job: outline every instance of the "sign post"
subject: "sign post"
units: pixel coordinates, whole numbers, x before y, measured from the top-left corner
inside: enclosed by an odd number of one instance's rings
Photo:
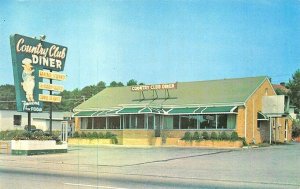
[[[50,134],[52,134],[52,103],[61,103],[61,96],[56,96],[52,95],[52,90],[63,91],[63,87],[59,85],[52,85],[52,79],[63,80],[67,77],[64,74],[52,73],[52,71],[60,72],[64,70],[67,52],[67,47],[47,42],[44,41],[45,37],[40,39],[32,38],[16,34],[15,34],[10,36],[11,51],[14,76],[14,81],[16,93],[16,97],[17,111],[24,112],[28,112],[28,129],[31,130],[31,112],[42,112],[43,108],[43,102],[50,102]],[[49,90],[51,95],[44,95],[41,90]],[[43,83],[43,78],[50,79],[50,83]],[[43,70],[50,70],[50,72]]]

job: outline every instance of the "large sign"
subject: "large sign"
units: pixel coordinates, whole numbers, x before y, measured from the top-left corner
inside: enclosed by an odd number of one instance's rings
[[[45,98],[47,97],[41,98],[40,96],[42,93],[42,89],[62,91],[62,86],[48,85],[42,83],[43,79],[44,78],[40,76],[40,72],[44,72],[43,69],[47,69],[57,71],[62,71],[64,68],[67,52],[67,48],[63,46],[50,43],[37,39],[17,34],[10,36],[11,51],[14,76],[14,81],[16,92],[16,97],[17,111],[34,112],[42,112],[42,105],[41,99],[47,99],[43,101],[49,102],[52,98],[51,97]],[[53,97],[53,101],[61,101],[57,97]],[[58,76],[58,78],[62,78],[64,76]]]
[[[11,37],[11,46],[14,46],[13,50],[15,51],[17,59],[21,59],[25,57],[31,59],[31,63],[34,67],[36,65],[40,66],[45,69],[48,69],[56,71],[63,71],[64,69],[65,62],[67,53],[67,47],[42,41],[38,39],[28,37],[16,34],[12,36]]]
[[[164,84],[148,85],[132,86],[131,89],[131,91],[140,91],[155,90],[160,90],[175,89],[177,88],[177,84],[175,83],[170,83],[168,84]]]

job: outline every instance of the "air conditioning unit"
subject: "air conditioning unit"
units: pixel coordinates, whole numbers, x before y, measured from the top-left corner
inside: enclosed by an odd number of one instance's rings
[[[262,101],[262,113],[267,115],[270,117],[283,117],[288,115],[289,113],[289,102],[290,100],[288,96],[282,95],[276,95],[274,96],[263,96]]]

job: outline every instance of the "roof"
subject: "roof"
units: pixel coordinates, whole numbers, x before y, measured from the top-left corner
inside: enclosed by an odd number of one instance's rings
[[[177,82],[177,89],[171,89],[167,91],[163,90],[151,91],[137,92],[131,91],[131,86],[119,87],[109,87],[100,92],[75,108],[74,111],[91,110],[101,110],[132,106],[133,107],[143,107],[147,106],[156,107],[189,107],[203,105],[201,106],[228,105],[243,105],[247,100],[255,91],[268,77],[263,76],[258,77],[254,77],[230,79],[204,81],[186,82]],[[144,94],[144,100],[141,100]],[[169,98],[165,98],[169,94]]]
[[[290,90],[285,87],[284,85],[278,84],[272,84],[272,85],[274,89],[274,90],[279,89],[283,91],[283,92],[287,94],[287,92],[288,94]]]

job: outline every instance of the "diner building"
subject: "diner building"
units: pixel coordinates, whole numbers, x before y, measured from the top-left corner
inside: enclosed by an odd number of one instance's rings
[[[288,98],[284,96],[277,96],[268,77],[262,76],[260,77],[255,77],[215,80],[187,82],[180,82],[164,84],[131,86],[117,87],[108,87],[75,108],[74,107],[75,126],[75,130],[79,132],[111,132],[117,135],[120,144],[138,144],[145,145],[156,139],[161,139],[163,143],[167,141],[178,140],[188,131],[192,133],[196,131],[200,133],[207,131],[208,133],[215,132],[219,133],[224,131],[230,135],[233,131],[237,132],[239,137],[244,138],[248,143],[277,142],[291,141],[291,120],[288,114]],[[268,97],[276,98],[276,105],[272,104]],[[274,106],[278,106],[278,102],[284,109],[276,108],[274,111]]]

